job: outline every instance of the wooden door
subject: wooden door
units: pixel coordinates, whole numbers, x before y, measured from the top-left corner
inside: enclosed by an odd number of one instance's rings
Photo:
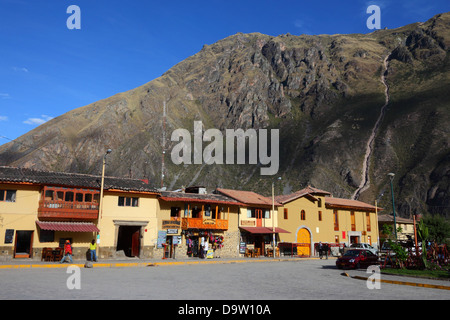
[[[262,220],[263,210],[259,209],[255,209],[256,219],[256,227],[262,227]]]
[[[297,250],[297,254],[300,256],[310,256],[311,240],[310,234],[308,230],[304,228],[303,228],[298,231],[297,236],[297,244],[298,242]]]
[[[131,252],[131,256],[135,257],[139,257],[140,247],[140,231],[138,228],[132,235],[132,241]]]

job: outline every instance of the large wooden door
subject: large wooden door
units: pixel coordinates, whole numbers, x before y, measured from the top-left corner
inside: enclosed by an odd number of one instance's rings
[[[310,256],[311,254],[311,237],[309,231],[305,228],[303,228],[298,231],[297,236],[297,244],[298,242],[297,249],[297,254],[300,256]]]
[[[132,238],[131,255],[134,257],[139,257],[140,247],[140,229],[138,229],[132,234]]]

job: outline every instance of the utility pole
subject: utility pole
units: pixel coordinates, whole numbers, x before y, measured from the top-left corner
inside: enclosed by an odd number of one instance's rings
[[[163,121],[162,140],[162,158],[161,177],[161,190],[164,186],[164,182],[165,162],[165,158],[166,138],[166,103],[164,100],[163,105]]]

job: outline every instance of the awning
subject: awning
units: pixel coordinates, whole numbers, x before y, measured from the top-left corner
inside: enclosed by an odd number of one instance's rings
[[[92,223],[74,222],[48,222],[36,221],[37,225],[41,228],[41,230],[61,231],[72,232],[97,232],[101,231]]]
[[[264,234],[283,233],[291,233],[281,228],[275,227],[275,231],[274,232],[272,227],[241,227],[239,228],[250,233],[255,234]]]

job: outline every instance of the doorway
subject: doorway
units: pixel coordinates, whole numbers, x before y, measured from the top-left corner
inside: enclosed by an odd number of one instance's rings
[[[350,244],[356,244],[360,243],[360,237],[358,236],[350,236]]]
[[[297,236],[297,254],[300,256],[310,256],[311,254],[311,236],[309,231],[305,228],[302,228],[298,231]]]
[[[14,252],[14,258],[32,258],[32,248],[34,231],[16,231],[15,245]]]
[[[255,210],[256,220],[256,227],[262,227],[262,222],[263,210],[261,209],[257,209]]]
[[[123,250],[127,257],[139,257],[140,253],[141,226],[119,226],[119,229],[117,242],[117,246],[116,250],[119,251]]]

